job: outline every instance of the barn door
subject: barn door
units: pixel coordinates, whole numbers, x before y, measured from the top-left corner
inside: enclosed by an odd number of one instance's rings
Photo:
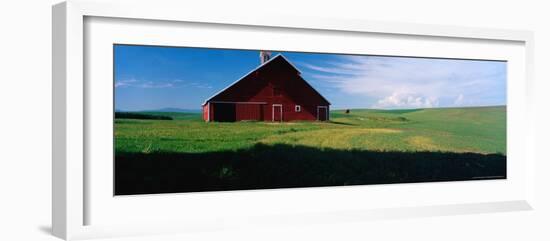
[[[325,106],[318,106],[317,109],[317,120],[321,121],[325,121],[328,120],[328,108]]]
[[[214,113],[213,118],[214,121],[225,122],[235,122],[236,120],[236,104],[232,103],[216,103],[214,104],[213,113]]]
[[[272,109],[272,121],[274,121],[281,122],[283,119],[282,105],[280,104],[273,104]]]

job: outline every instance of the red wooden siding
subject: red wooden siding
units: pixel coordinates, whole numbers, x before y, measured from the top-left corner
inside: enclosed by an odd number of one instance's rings
[[[282,105],[282,121],[308,120],[311,121],[318,119],[318,106],[327,106],[326,113],[328,114],[330,103],[307,83],[300,75],[300,74],[283,56],[277,56],[269,62],[240,80],[236,83],[206,101],[205,106],[210,102],[210,107],[202,107],[205,113],[210,113],[210,121],[236,121],[247,120],[270,121],[274,120],[273,113],[273,105]],[[299,112],[295,111],[295,105],[300,105],[301,109]],[[203,114],[203,117],[206,121],[208,116]],[[322,120],[327,120],[327,118],[319,118]]]
[[[236,104],[236,119],[240,121],[245,120],[255,120],[260,121],[264,120],[264,114],[263,116],[264,111],[263,104],[251,104],[239,103],[241,104]]]
[[[284,121],[284,117],[283,106],[274,104],[273,106],[272,104],[272,121]]]
[[[209,118],[209,104],[205,104],[205,106],[204,104],[202,108],[203,114],[203,119],[206,121],[210,121]]]

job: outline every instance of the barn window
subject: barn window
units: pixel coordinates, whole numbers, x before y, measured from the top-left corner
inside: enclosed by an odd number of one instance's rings
[[[299,105],[295,105],[295,112],[301,112],[301,106]]]

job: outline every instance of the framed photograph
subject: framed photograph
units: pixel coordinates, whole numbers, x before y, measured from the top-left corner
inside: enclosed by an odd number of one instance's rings
[[[114,44],[114,144],[114,195],[121,195],[333,186],[492,179],[506,179],[506,92],[507,60],[451,59],[252,50]]]
[[[484,29],[398,23],[366,22],[341,19],[310,19],[288,16],[211,16],[176,3],[138,3],[115,7],[109,3],[70,1],[53,6],[53,124],[53,230],[57,237],[73,239],[143,234],[189,232],[244,227],[290,225],[297,223],[338,222],[352,217],[361,220],[522,210],[531,210],[534,161],[532,154],[533,130],[529,127],[532,62],[532,33],[525,31]],[[147,10],[155,6],[155,14]]]

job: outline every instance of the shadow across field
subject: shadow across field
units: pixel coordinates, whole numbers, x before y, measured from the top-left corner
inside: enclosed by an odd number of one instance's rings
[[[483,178],[488,179],[499,179],[506,178],[506,156],[499,154],[456,153],[434,152],[388,152],[356,150],[321,149],[303,146],[257,144],[251,148],[234,151],[199,153],[116,153],[115,168],[115,194],[120,195],[231,190],[285,188],[398,183],[468,180]]]
[[[349,126],[357,126],[357,124],[350,123],[337,121],[330,120],[329,123],[340,125]]]

